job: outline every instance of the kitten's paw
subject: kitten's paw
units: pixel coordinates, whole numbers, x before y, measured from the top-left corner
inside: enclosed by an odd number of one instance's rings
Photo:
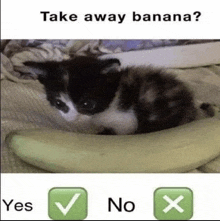
[[[206,115],[210,117],[214,117],[216,114],[216,112],[219,112],[219,108],[214,104],[213,105],[209,103],[202,103],[200,106],[200,108],[204,111]]]
[[[104,130],[98,133],[98,135],[116,135],[115,131],[113,129],[109,128],[105,128]]]

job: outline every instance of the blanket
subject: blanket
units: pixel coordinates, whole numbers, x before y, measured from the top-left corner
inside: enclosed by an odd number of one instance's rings
[[[1,133],[1,146],[2,150],[1,159],[1,168],[3,173],[38,173],[47,172],[26,163],[19,159],[4,143],[5,136],[12,130],[21,129],[41,128],[43,127],[59,129],[69,131],[78,131],[72,124],[63,120],[56,110],[54,110],[46,99],[43,87],[34,77],[24,73],[14,71],[14,66],[23,66],[24,61],[32,60],[36,61],[55,60],[59,61],[64,59],[68,59],[77,55],[82,55],[86,56],[91,54],[96,56],[105,55],[115,55],[132,51],[149,50],[149,56],[153,53],[155,48],[161,48],[161,50],[171,46],[180,47],[183,49],[185,45],[198,44],[204,45],[208,41],[195,40],[137,40],[133,41],[129,40],[125,41],[115,40],[115,44],[113,40],[19,40],[2,40],[1,49]],[[205,64],[205,66],[192,67],[170,68],[169,70],[188,84],[190,88],[194,91],[196,99],[205,102],[210,102],[220,107],[220,62],[216,61],[215,64]],[[192,168],[192,172],[220,172],[220,155],[219,157],[204,165],[198,168]],[[211,44],[216,44],[216,48],[220,43],[214,40]],[[220,56],[220,53],[212,56]],[[220,119],[219,113],[216,117]]]

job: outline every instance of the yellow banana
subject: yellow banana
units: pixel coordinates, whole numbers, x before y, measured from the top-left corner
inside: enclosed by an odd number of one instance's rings
[[[82,172],[86,173],[93,172],[93,173],[100,172],[106,173],[111,172],[136,172],[140,173],[145,172],[185,172],[200,166],[216,157],[220,154],[220,121],[217,119],[204,119],[166,130],[146,134],[134,135],[93,135],[70,132],[48,129],[43,129],[23,130],[11,132],[6,138],[6,142],[20,158],[29,163],[44,169],[54,172],[72,172],[70,173]]]

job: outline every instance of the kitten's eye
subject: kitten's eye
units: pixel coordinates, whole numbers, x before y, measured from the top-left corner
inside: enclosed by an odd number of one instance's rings
[[[65,105],[65,103],[58,99],[54,101],[56,102],[55,103],[56,107],[61,108]]]
[[[60,110],[64,112],[65,113],[67,113],[69,111],[69,107],[62,101],[60,99],[56,99],[54,103],[55,107]]]
[[[80,103],[80,107],[83,111],[90,112],[92,113],[96,107],[97,106],[97,102],[93,100],[82,100]]]
[[[83,108],[90,110],[93,110],[96,106],[96,102],[92,100],[87,101],[83,102],[83,105],[82,103]]]

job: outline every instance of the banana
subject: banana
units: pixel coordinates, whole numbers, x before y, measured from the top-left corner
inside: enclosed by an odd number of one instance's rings
[[[220,155],[220,121],[217,119],[203,119],[186,124],[178,127],[152,133],[135,135],[96,135],[84,134],[48,129],[17,130],[9,133],[6,138],[6,143],[20,158],[29,163],[52,172],[73,173],[82,172],[87,173],[91,172],[96,173],[116,173],[120,172],[123,173],[128,172],[132,173],[153,172],[184,172],[198,167]]]

